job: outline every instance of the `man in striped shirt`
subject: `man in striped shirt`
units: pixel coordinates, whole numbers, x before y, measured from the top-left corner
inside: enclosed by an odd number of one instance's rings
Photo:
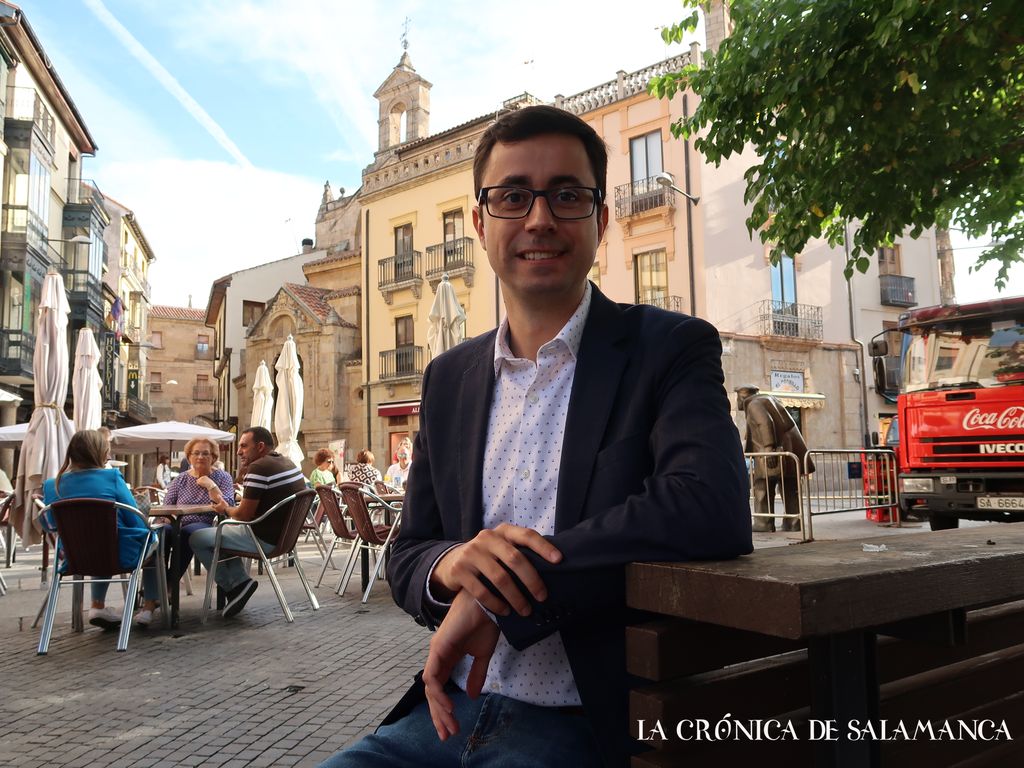
[[[259,517],[285,498],[305,489],[305,479],[300,469],[291,460],[272,450],[273,438],[269,430],[262,427],[252,427],[242,432],[237,452],[242,466],[246,467],[243,496],[238,507],[230,507],[223,500],[214,508],[217,512],[242,521],[250,521]],[[222,614],[226,618],[236,615],[245,605],[256,590],[259,582],[250,578],[239,558],[232,558],[219,564],[216,573],[216,582],[225,591],[226,601]],[[278,512],[253,526],[253,532],[265,552],[272,551],[286,519],[287,507],[282,507]],[[195,532],[189,540],[197,559],[209,570],[213,557],[216,528],[206,528]],[[229,526],[222,534],[222,547],[253,552],[253,543],[247,533],[235,526]]]

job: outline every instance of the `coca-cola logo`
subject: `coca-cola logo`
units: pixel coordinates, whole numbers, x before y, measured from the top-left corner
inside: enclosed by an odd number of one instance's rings
[[[984,412],[977,408],[971,409],[964,417],[962,423],[963,429],[968,431],[979,430],[1011,429],[1024,429],[1024,406],[1009,406],[1000,413],[994,411]]]

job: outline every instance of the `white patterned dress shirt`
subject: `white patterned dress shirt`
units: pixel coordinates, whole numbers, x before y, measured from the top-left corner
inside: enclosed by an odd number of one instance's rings
[[[496,383],[489,421],[483,468],[483,527],[492,528],[503,522],[533,529],[546,536],[555,533],[555,507],[565,424],[581,338],[591,303],[591,287],[588,281],[581,304],[556,337],[539,348],[536,361],[514,357],[507,343],[508,323],[505,319],[497,331],[494,359]],[[541,706],[579,706],[580,699],[560,634],[557,632],[519,652],[500,635],[488,671],[483,691]],[[464,691],[472,661],[468,656],[456,665],[451,679]]]

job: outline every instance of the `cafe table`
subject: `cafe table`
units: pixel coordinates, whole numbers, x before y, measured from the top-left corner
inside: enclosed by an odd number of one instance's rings
[[[169,573],[174,575],[180,571],[180,519],[184,516],[192,514],[214,513],[212,505],[205,505],[154,505],[149,508],[150,517],[162,517],[170,520],[171,532],[172,555]],[[180,574],[178,578],[170,578],[168,586],[171,612],[171,627],[177,627],[179,619],[180,591]]]

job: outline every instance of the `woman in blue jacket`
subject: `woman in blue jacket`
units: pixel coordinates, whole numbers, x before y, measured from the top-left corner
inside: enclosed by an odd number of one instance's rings
[[[55,479],[46,480],[44,484],[44,503],[48,505],[57,500],[76,498],[95,498],[112,500],[136,508],[136,503],[119,470],[105,467],[109,454],[109,441],[105,435],[95,430],[83,430],[74,434],[70,440],[65,460]],[[120,565],[127,570],[134,569],[149,534],[149,529],[144,521],[127,510],[119,508],[117,525]],[[117,629],[121,623],[121,613],[105,606],[105,599],[109,583],[92,581],[90,586],[92,603],[89,613],[89,623],[106,629]]]

